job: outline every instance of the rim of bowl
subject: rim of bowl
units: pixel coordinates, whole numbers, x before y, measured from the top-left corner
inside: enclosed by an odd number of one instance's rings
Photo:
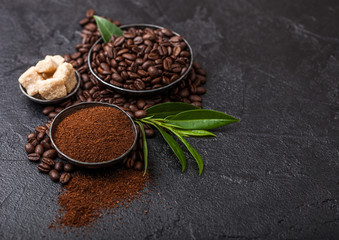
[[[80,75],[77,70],[74,69],[77,81],[77,83],[75,87],[69,94],[64,97],[57,99],[49,100],[36,98],[36,97],[28,95],[25,88],[19,83],[20,90],[21,90],[23,94],[31,100],[37,103],[44,104],[54,104],[59,103],[65,100],[70,98],[77,92],[80,87],[81,82],[80,77]]]
[[[95,46],[100,42],[102,41],[102,37],[95,42],[92,46],[89,52],[88,57],[88,66],[93,76],[103,84],[118,91],[130,94],[138,95],[149,94],[153,94],[161,92],[169,89],[174,86],[185,78],[191,69],[193,64],[194,59],[193,55],[193,51],[188,41],[179,34],[171,30],[173,34],[177,36],[181,36],[186,44],[191,56],[190,57],[190,62],[188,67],[184,74],[181,75],[178,79],[171,83],[162,87],[148,90],[134,90],[122,88],[106,82],[97,75],[93,70],[91,66],[91,61],[92,51]],[[148,27],[158,29],[165,28],[160,26],[152,24],[130,24],[126,25],[122,25],[120,28],[124,30],[133,27],[144,27],[144,28]]]
[[[66,160],[79,166],[86,167],[103,167],[117,163],[129,154],[133,149],[138,139],[138,134],[136,126],[132,118],[122,109],[119,106],[112,104],[101,102],[83,102],[71,106],[63,110],[56,115],[52,122],[50,126],[49,135],[51,142],[55,148],[56,151],[63,156]],[[72,158],[63,153],[57,146],[54,142],[53,137],[54,128],[60,123],[56,121],[62,121],[64,116],[65,117],[70,115],[66,115],[75,108],[79,108],[80,109],[93,107],[95,106],[101,106],[112,107],[117,109],[124,113],[124,114],[129,120],[131,124],[132,129],[135,135],[133,143],[129,149],[123,154],[118,157],[108,161],[100,162],[83,162]],[[69,114],[72,114],[78,110],[75,110]]]

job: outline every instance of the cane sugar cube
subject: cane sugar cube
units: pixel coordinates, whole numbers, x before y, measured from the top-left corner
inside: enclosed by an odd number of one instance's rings
[[[40,61],[36,64],[36,68],[39,73],[51,73],[55,72],[58,67],[58,64],[51,58],[45,58],[45,59]]]
[[[42,80],[43,80],[43,77],[36,71],[36,67],[32,66],[34,67],[31,67],[22,74],[19,79],[20,84],[25,88],[28,95],[33,96],[37,94],[38,92],[38,88],[37,83]]]
[[[72,65],[68,63],[62,63],[57,69],[53,76],[53,78],[63,79],[61,80],[63,80],[66,87],[67,93],[70,93],[74,88],[77,83],[77,82],[74,69]]]
[[[55,55],[53,56],[47,55],[45,58],[45,60],[51,59],[59,66],[66,61],[64,59],[63,57],[59,55]]]
[[[44,80],[39,82],[39,93],[41,96],[43,98],[48,100],[61,98],[67,95],[66,86],[65,88],[64,82],[62,79],[56,78],[49,78],[51,79]]]

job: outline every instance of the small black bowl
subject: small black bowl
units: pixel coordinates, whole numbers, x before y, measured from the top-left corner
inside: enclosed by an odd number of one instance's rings
[[[69,107],[58,113],[55,117],[50,126],[49,135],[52,144],[55,148],[57,152],[61,155],[68,161],[73,164],[81,167],[90,168],[100,168],[109,166],[120,162],[125,159],[135,146],[138,139],[138,134],[136,126],[134,122],[130,116],[123,110],[119,107],[113,104],[106,103],[100,102],[83,102],[85,103],[80,103]],[[83,162],[72,158],[63,153],[57,146],[53,140],[53,136],[55,132],[57,125],[66,117],[72,114],[81,109],[94,107],[95,106],[101,106],[110,107],[118,109],[125,114],[128,118],[131,124],[135,137],[134,141],[132,145],[125,153],[118,157],[114,159],[108,161],[100,162]]]
[[[28,95],[25,88],[19,83],[19,87],[22,93],[27,97],[34,102],[46,105],[51,105],[59,103],[64,101],[70,98],[75,95],[78,90],[80,86],[80,77],[79,73],[75,70],[75,76],[76,74],[77,83],[73,90],[68,94],[64,97],[57,99],[50,100],[42,99],[32,96]]]
[[[179,77],[178,79],[171,83],[167,85],[162,87],[149,90],[134,90],[122,88],[106,82],[97,75],[93,70],[91,66],[91,58],[93,49],[97,44],[102,42],[102,38],[101,38],[94,43],[89,52],[88,57],[88,65],[90,70],[94,77],[104,85],[120,93],[132,95],[152,95],[167,91],[176,85],[184,79],[190,71],[192,67],[193,63],[193,52],[191,47],[187,41],[183,38],[187,46],[187,49],[190,53],[190,63],[187,69],[184,74]],[[137,29],[149,28],[156,29],[160,29],[164,27],[150,24],[131,24],[129,25],[124,25],[120,27],[122,30],[126,30],[132,27],[136,28]],[[173,34],[177,36],[181,36],[177,33],[172,31]]]

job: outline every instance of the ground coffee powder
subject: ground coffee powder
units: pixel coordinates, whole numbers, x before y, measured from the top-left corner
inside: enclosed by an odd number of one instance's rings
[[[125,169],[118,171],[111,169],[104,172],[84,172],[84,171],[74,174],[72,181],[64,188],[59,197],[58,202],[61,208],[60,211],[60,217],[50,227],[58,228],[67,226],[70,227],[80,227],[88,225],[95,222],[101,216],[103,211],[111,210],[112,211],[120,206],[128,207],[130,202],[141,195],[141,191],[147,184],[149,177],[148,175],[143,176],[143,172]]]
[[[108,161],[118,157],[125,153],[133,144],[135,137],[130,120],[128,118],[123,112],[116,108],[101,106],[95,106],[97,107],[84,108],[64,118],[57,126],[53,138],[56,145],[62,152],[73,159],[85,162],[99,162]]]

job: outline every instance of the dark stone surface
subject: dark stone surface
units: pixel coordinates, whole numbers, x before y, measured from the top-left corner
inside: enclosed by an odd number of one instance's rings
[[[224,1],[89,1],[76,1],[60,0],[48,1],[4,0],[0,5],[0,80],[1,97],[0,108],[0,239],[65,239],[189,239],[338,239],[339,233],[338,187],[339,179],[339,150],[338,146],[339,94],[339,5],[337,1],[246,1],[242,0]],[[94,8],[98,13],[126,23],[152,23],[165,26],[182,34],[192,45],[196,59],[208,73],[207,93],[204,97],[204,107],[219,110],[241,118],[241,123],[218,130],[218,138],[211,140],[201,139],[192,141],[204,158],[206,166],[202,176],[198,178],[197,169],[191,158],[188,171],[184,173],[179,172],[179,165],[164,142],[158,137],[149,141],[151,150],[150,160],[153,164],[155,191],[151,191],[147,196],[149,204],[137,202],[129,209],[121,209],[114,215],[105,215],[87,235],[68,232],[64,234],[48,229],[49,224],[57,214],[56,198],[60,185],[53,183],[48,177],[38,172],[35,165],[26,160],[24,149],[27,133],[47,120],[41,113],[42,107],[29,101],[20,92],[17,81],[20,74],[47,54],[59,54],[72,53],[74,45],[80,41],[78,21],[83,17],[87,8]],[[114,222],[114,217],[123,218]],[[143,210],[150,210],[146,216]]]

